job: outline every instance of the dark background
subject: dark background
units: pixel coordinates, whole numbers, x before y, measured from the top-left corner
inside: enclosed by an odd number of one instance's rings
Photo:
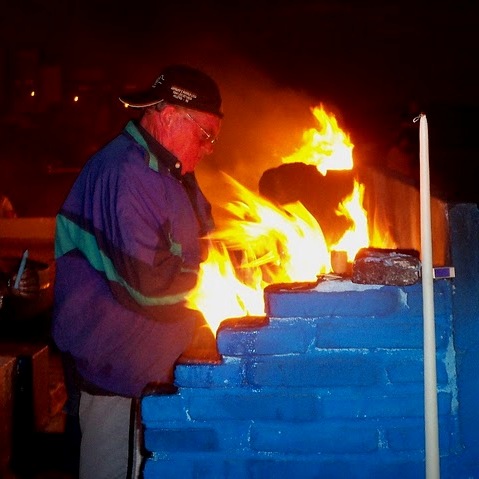
[[[336,116],[341,127],[351,135],[356,163],[384,168],[387,154],[402,129],[409,129],[417,141],[418,130],[412,119],[421,111],[428,115],[432,192],[448,201],[478,201],[475,172],[479,102],[478,48],[479,44],[478,1],[424,2],[415,1],[391,2],[316,1],[238,2],[136,2],[43,0],[0,1],[0,112],[1,116],[0,189],[10,196],[20,215],[54,215],[76,174],[89,155],[122,127],[129,115],[116,98],[121,91],[149,86],[165,64],[184,61],[206,70],[216,78],[223,92],[225,120],[216,152],[197,171],[208,195],[217,193],[220,169],[254,190],[264,170],[276,167],[301,144],[302,131],[316,125],[309,108],[321,104]],[[33,87],[38,94],[33,98],[28,96]],[[75,94],[81,95],[78,102],[71,101]]]

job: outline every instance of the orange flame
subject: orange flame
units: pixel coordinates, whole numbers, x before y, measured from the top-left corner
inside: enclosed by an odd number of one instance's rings
[[[352,262],[358,250],[369,245],[367,212],[363,209],[364,186],[355,180],[352,194],[339,204],[336,213],[348,217],[352,224],[337,244],[328,247],[321,227],[311,213],[299,202],[278,206],[250,191],[224,172],[225,180],[232,186],[233,199],[223,207],[226,215],[217,226],[217,230],[207,238],[209,247],[207,260],[201,265],[198,284],[187,299],[188,307],[201,310],[214,332],[225,318],[264,315],[264,289],[268,284],[279,283],[316,281],[319,274],[331,273],[330,253],[334,250],[347,251],[348,262]],[[322,132],[312,129],[303,134],[305,144],[301,149],[282,161],[314,164],[323,175],[330,169],[352,169],[353,164],[352,155],[353,146],[348,137],[339,127],[334,116],[328,116],[321,106],[311,110],[322,126]]]
[[[315,281],[318,274],[330,271],[330,258],[322,230],[316,220],[302,204],[298,202],[279,207],[253,193],[231,177],[223,173],[226,179],[232,186],[237,199],[224,207],[230,216],[209,236],[210,244],[208,258],[201,266],[200,277],[197,287],[188,299],[189,306],[203,312],[212,328],[225,318],[241,315],[264,315],[263,289],[267,284],[303,281]]]
[[[328,170],[350,170],[353,166],[353,155],[352,153],[354,146],[351,142],[349,136],[339,127],[335,116],[326,112],[322,105],[312,108],[312,112],[320,125],[320,130],[312,128],[303,133],[303,146],[293,154],[287,157],[282,159],[283,163],[288,163],[301,162],[306,164],[315,165],[319,172],[325,176]]]
[[[364,195],[364,185],[359,183],[355,180],[352,194],[340,203],[336,212],[339,215],[344,216],[353,221],[352,227],[346,231],[342,238],[336,244],[331,247],[331,250],[342,251],[346,251],[349,263],[353,261],[356,254],[360,248],[369,246],[369,234],[367,216],[367,212],[362,206]]]
[[[212,330],[216,331],[221,321],[227,318],[264,314],[263,285],[261,278],[257,276],[257,271],[252,271],[247,285],[238,278],[229,254],[222,243],[210,243],[206,261],[201,265],[197,287],[189,296],[187,300],[189,307],[202,311]]]

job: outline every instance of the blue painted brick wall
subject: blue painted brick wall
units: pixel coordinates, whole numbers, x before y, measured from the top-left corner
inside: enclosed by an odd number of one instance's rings
[[[217,343],[222,359],[220,364],[178,364],[175,371],[176,393],[146,396],[142,401],[142,417],[145,428],[145,447],[152,455],[145,463],[144,479],[160,477],[183,478],[318,478],[423,477],[425,472],[422,306],[422,288],[420,284],[404,287],[355,285],[346,280],[340,280],[340,292],[322,291],[311,284],[309,291],[283,285],[265,291],[267,318],[239,318],[224,322],[218,331]],[[453,289],[450,279],[434,282],[441,469],[452,478],[448,471],[460,456],[462,447],[458,424],[457,390],[451,316]]]

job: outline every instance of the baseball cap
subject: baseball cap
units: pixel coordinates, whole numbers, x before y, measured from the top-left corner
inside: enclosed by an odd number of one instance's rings
[[[130,107],[139,108],[144,108],[156,105],[162,101],[195,110],[211,113],[221,118],[223,117],[221,106],[222,101],[219,89],[215,81],[205,73],[195,68],[185,65],[172,65],[165,68],[158,76],[149,89],[142,91],[127,93],[119,97],[120,101]]]

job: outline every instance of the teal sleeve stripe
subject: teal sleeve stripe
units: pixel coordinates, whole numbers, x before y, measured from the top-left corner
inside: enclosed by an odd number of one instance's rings
[[[56,221],[55,258],[56,259],[77,248],[83,254],[91,265],[97,270],[105,273],[109,281],[117,282],[122,285],[139,305],[145,306],[173,305],[184,301],[189,291],[173,295],[168,295],[153,297],[145,296],[129,285],[125,279],[121,277],[115,268],[109,257],[104,254],[99,248],[95,237],[64,216],[58,215]],[[198,274],[198,271],[187,271],[193,273]]]

